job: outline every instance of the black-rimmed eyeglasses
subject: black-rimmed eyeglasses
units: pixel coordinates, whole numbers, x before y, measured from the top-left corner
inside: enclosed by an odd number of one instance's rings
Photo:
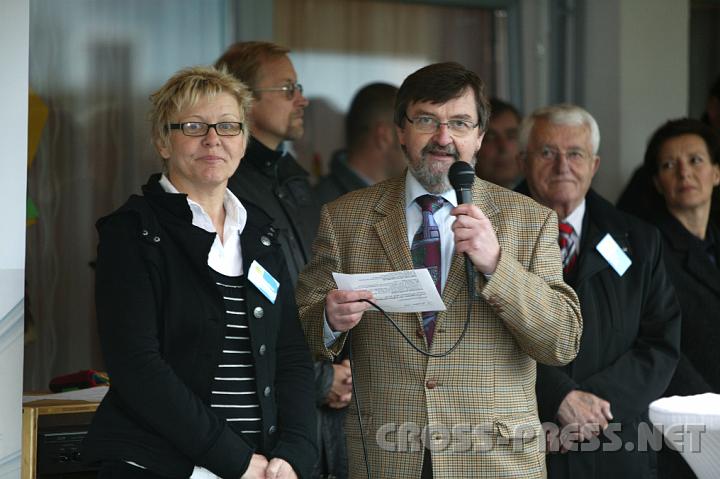
[[[288,83],[284,85],[279,87],[275,87],[257,88],[252,91],[257,92],[262,92],[281,91],[285,92],[287,100],[292,100],[295,96],[296,91],[301,95],[303,94],[303,87],[300,83],[294,82],[296,83]]]
[[[202,122],[185,122],[183,123],[172,123],[167,126],[171,130],[181,130],[184,135],[196,137],[206,135],[211,127],[215,129],[218,136],[237,136],[242,132],[243,124],[239,122],[221,122],[213,124],[210,124]]]

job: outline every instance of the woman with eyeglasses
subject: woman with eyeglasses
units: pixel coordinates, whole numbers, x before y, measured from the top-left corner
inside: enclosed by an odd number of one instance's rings
[[[87,460],[100,463],[99,478],[307,478],[317,457],[312,363],[297,317],[294,294],[271,220],[261,209],[237,197],[227,189],[228,178],[235,172],[245,152],[248,135],[247,120],[251,96],[246,86],[224,71],[196,66],[178,72],[151,96],[152,139],[164,164],[163,173],[151,176],[140,197],[133,195],[120,209],[98,221],[99,243],[96,276],[96,302],[100,339],[112,386],[95,415],[83,452]]]
[[[720,364],[717,359],[717,346],[720,342],[720,232],[711,217],[712,199],[720,182],[720,144],[715,132],[707,125],[695,119],[679,119],[666,122],[651,137],[645,155],[644,166],[651,174],[655,187],[665,201],[656,224],[663,235],[665,261],[682,309],[681,358],[666,395],[691,395],[709,392],[720,393]],[[660,477],[676,478],[695,477],[677,453],[665,450],[659,455]]]

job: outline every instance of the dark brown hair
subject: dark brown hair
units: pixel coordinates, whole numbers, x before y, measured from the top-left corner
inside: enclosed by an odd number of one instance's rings
[[[346,119],[346,141],[348,150],[353,151],[361,145],[376,122],[383,121],[392,122],[393,108],[398,88],[388,83],[371,83],[360,89],[355,95],[351,103]]]
[[[509,112],[514,115],[519,124],[522,120],[522,116],[514,105],[511,104],[496,97],[490,97],[489,102],[491,109],[491,113],[490,117],[491,119],[500,115],[506,112]]]
[[[687,118],[681,118],[668,121],[656,130],[651,137],[648,143],[644,158],[644,166],[651,177],[658,173],[658,162],[660,151],[664,143],[668,140],[679,136],[691,134],[701,137],[704,141],[708,151],[712,164],[718,164],[720,160],[720,142],[716,133],[711,127],[699,120]]]
[[[484,92],[484,84],[477,74],[454,62],[445,62],[428,65],[418,70],[407,77],[399,89],[395,105],[395,122],[399,127],[403,127],[408,106],[412,103],[421,102],[429,102],[435,104],[441,104],[460,97],[469,88],[474,94],[478,118],[479,128],[485,132],[490,112],[490,107]]]

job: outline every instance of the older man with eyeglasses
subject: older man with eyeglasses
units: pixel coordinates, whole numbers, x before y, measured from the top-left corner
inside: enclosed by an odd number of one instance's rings
[[[472,168],[487,125],[489,108],[479,76],[456,63],[442,63],[426,66],[406,78],[397,94],[394,119],[399,140],[408,162],[407,173],[361,190],[354,191],[323,207],[313,260],[300,276],[296,295],[305,332],[312,351],[329,358],[338,355],[346,342],[351,346],[357,407],[352,403],[346,422],[351,477],[385,478],[543,478],[545,474],[540,430],[534,392],[536,361],[554,365],[566,364],[577,354],[582,324],[576,295],[562,280],[555,213],[520,195],[475,177]],[[368,291],[339,291],[331,273],[363,273],[406,270],[426,267],[448,310],[439,312],[391,313],[391,317],[418,348],[431,352],[432,358],[415,351],[380,313],[362,301],[373,299]],[[448,178],[450,165],[464,163],[472,183],[472,202],[460,205]],[[464,252],[471,262],[476,279],[467,284]]]
[[[526,180],[518,189],[556,212],[560,221],[558,241],[562,251],[565,281],[574,288],[580,300],[585,325],[577,359],[565,367],[538,366],[536,393],[541,421],[548,426],[549,453],[547,457],[548,477],[554,479],[597,477],[628,478],[650,478],[656,475],[656,458],[647,439],[653,432],[648,416],[648,404],[663,394],[671,378],[679,356],[680,309],[662,259],[660,235],[656,229],[616,209],[591,188],[592,179],[601,164],[598,152],[600,133],[596,121],[586,110],[574,105],[563,104],[546,107],[535,111],[522,122],[519,133],[520,157]]]

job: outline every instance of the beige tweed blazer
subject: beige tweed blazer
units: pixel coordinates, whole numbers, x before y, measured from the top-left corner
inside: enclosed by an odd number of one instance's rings
[[[523,196],[476,178],[473,188],[473,201],[491,220],[502,250],[497,269],[487,282],[481,274],[476,287],[481,297],[472,304],[472,317],[467,335],[456,350],[444,358],[426,358],[410,348],[394,328],[377,312],[366,312],[351,334],[355,381],[373,478],[419,478],[425,446],[432,451],[433,478],[545,478],[544,437],[540,431],[535,394],[536,361],[553,366],[566,364],[577,355],[583,323],[576,293],[563,282],[557,235],[556,213]],[[313,260],[300,276],[296,293],[302,324],[312,351],[319,357],[329,358],[338,353],[347,337],[345,333],[329,350],[323,344],[323,319],[325,294],[336,287],[331,272],[360,273],[413,269],[407,237],[404,198],[405,180],[403,176],[346,195],[323,207]],[[462,333],[468,302],[463,257],[455,254],[442,295],[447,311],[439,313],[431,352],[446,351]],[[351,478],[366,478],[362,444],[356,410],[353,403],[345,421]],[[417,344],[427,348],[422,331],[421,315],[392,313],[392,317]]]

